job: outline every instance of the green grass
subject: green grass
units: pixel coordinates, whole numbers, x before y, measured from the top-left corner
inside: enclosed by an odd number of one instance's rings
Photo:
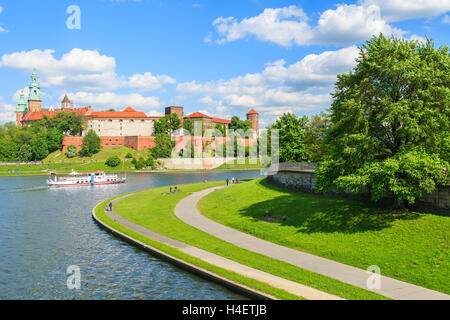
[[[255,159],[257,163],[250,163],[250,159],[249,158],[245,158],[245,163],[238,163],[238,160],[236,159],[232,161],[227,162],[216,168],[213,170],[229,170],[231,169],[235,170],[256,169],[262,168],[264,167],[261,163],[259,159]]]
[[[302,300],[303,298],[294,295],[288,292],[271,286],[265,283],[249,278],[243,276],[239,274],[216,266],[197,258],[187,254],[177,249],[144,236],[132,230],[125,227],[109,218],[104,211],[104,207],[109,201],[122,195],[106,200],[97,206],[95,210],[96,216],[103,222],[117,230],[139,241],[151,246],[172,256],[194,265],[241,284],[269,294],[279,299],[288,300]]]
[[[449,252],[450,218],[429,214],[391,212],[379,209],[360,201],[325,197],[289,191],[269,185],[264,178],[215,191],[200,200],[198,207],[202,214],[220,223],[269,241],[288,247],[300,250],[364,269],[371,265],[378,265],[383,275],[450,294],[449,267]],[[254,219],[265,214],[266,210],[275,218],[286,217],[286,221],[271,223]]]
[[[179,220],[174,213],[174,209],[177,203],[183,198],[194,192],[217,185],[223,184],[223,182],[210,182],[180,186],[182,193],[161,196],[162,191],[167,193],[168,187],[159,188],[147,190],[121,200],[115,204],[115,210],[126,219],[169,237],[249,266],[296,282],[304,284],[329,293],[349,299],[383,299],[386,298],[374,293],[294,266],[235,246],[197,229]]]
[[[50,162],[55,163],[55,162],[59,163],[62,161],[72,163],[82,163],[83,161],[88,162],[105,162],[109,157],[114,156],[118,156],[122,160],[124,159],[127,153],[130,153],[136,158],[142,157],[147,158],[148,156],[148,151],[146,150],[137,151],[133,149],[123,146],[119,147],[115,147],[107,148],[102,147],[100,151],[90,157],[82,157],[78,156],[73,158],[67,158],[65,152],[60,151],[56,151],[48,155],[43,161],[46,163]]]
[[[18,165],[12,164],[4,165],[0,165],[0,176],[12,176],[48,174],[50,171],[54,171],[59,174],[69,173],[73,170],[78,171],[96,171],[103,170],[109,172],[136,172],[130,158],[129,160],[125,158],[127,153],[131,153],[134,157],[142,157],[146,158],[148,155],[148,151],[146,150],[137,151],[127,147],[118,147],[114,148],[101,148],[101,151],[91,157],[81,157],[67,158],[64,152],[60,151],[55,151],[42,160],[43,164],[39,165],[31,164],[24,164]],[[116,167],[109,167],[104,163],[109,157],[117,155],[124,163]],[[9,170],[20,171],[12,173],[7,171]]]

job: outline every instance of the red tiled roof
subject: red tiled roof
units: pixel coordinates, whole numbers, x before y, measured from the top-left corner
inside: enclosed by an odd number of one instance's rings
[[[57,115],[58,113],[63,112],[74,112],[78,114],[84,114],[88,113],[89,109],[89,107],[84,108],[71,109],[63,110],[55,110],[51,111],[44,109],[40,112],[30,112],[30,111],[24,116],[23,121],[32,121],[39,120],[43,119],[44,116],[47,116],[51,118]]]
[[[212,120],[213,122],[218,123],[231,124],[231,120],[222,119],[218,118],[212,118]]]
[[[213,118],[211,117],[199,112],[196,112],[187,116],[184,117],[186,118]]]
[[[253,109],[252,109],[246,114],[258,114],[258,112],[257,112]]]
[[[121,111],[105,111],[93,112],[91,115],[95,117],[102,118],[145,118],[147,117],[145,113],[143,112],[138,112],[133,109],[134,108],[128,107],[125,110]]]

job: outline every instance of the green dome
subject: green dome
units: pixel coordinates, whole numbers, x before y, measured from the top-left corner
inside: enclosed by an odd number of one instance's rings
[[[16,112],[26,112],[27,110],[27,102],[25,100],[24,95],[22,90],[20,96],[19,101],[16,108]]]
[[[41,101],[42,101],[40,90],[40,86],[38,81],[38,77],[36,73],[36,71],[35,70],[31,76],[32,80],[29,86],[29,95],[28,100]]]

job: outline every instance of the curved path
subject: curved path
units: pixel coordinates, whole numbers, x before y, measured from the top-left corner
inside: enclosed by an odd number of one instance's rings
[[[199,200],[203,197],[212,192],[226,186],[221,186],[203,190],[195,193],[182,199],[177,205],[175,209],[176,216],[188,224],[223,240],[245,249],[291,264],[295,266],[315,272],[335,279],[382,295],[393,299],[406,300],[426,300],[430,299],[449,300],[450,296],[445,294],[391,278],[383,276],[381,276],[381,289],[367,289],[367,282],[370,275],[368,271],[286,247],[270,242],[261,239],[220,224],[209,219],[199,213],[196,207]]]
[[[165,236],[125,219],[114,211],[114,206],[112,211],[106,211],[105,205],[105,214],[114,221],[142,235],[177,249],[189,255],[200,259],[206,262],[219,267],[259,281],[267,284],[273,287],[281,289],[297,296],[312,300],[344,300],[334,295],[320,291],[316,289],[255,269],[215,254],[173,239]],[[196,269],[205,274],[209,274],[211,278],[215,278],[221,280],[220,282],[226,282],[231,283],[236,287],[241,287],[248,291],[253,292],[262,297],[272,299],[276,299],[269,295],[216,275],[208,271],[190,264],[185,263],[178,259],[173,258],[170,260],[178,260],[180,264],[188,265],[190,269]],[[149,247],[107,225],[96,217],[94,208],[93,213],[94,219],[98,221],[107,228],[112,230],[124,237],[148,249]],[[112,204],[124,198],[135,195],[133,193],[125,196],[111,200]],[[162,255],[168,256],[155,248],[151,250]]]

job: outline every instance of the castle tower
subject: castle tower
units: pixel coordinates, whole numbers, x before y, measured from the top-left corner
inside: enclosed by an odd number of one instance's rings
[[[27,104],[25,100],[23,91],[21,91],[19,101],[16,107],[16,122],[17,126],[21,126],[22,124],[22,119],[24,115],[28,111],[27,108]]]
[[[246,114],[247,118],[247,120],[250,120],[254,133],[254,137],[255,139],[259,137],[259,113],[252,109]]]
[[[184,109],[183,107],[175,106],[170,106],[165,108],[165,115],[169,115],[173,113],[177,114],[180,119],[181,123],[181,127],[183,125]]]
[[[61,108],[62,110],[66,110],[71,109],[71,105],[72,105],[70,101],[67,96],[67,95],[66,93],[61,103]]]
[[[28,108],[31,112],[41,112],[42,100],[40,90],[40,86],[38,81],[38,77],[36,73],[36,71],[35,70],[31,76],[32,81],[29,86]]]

